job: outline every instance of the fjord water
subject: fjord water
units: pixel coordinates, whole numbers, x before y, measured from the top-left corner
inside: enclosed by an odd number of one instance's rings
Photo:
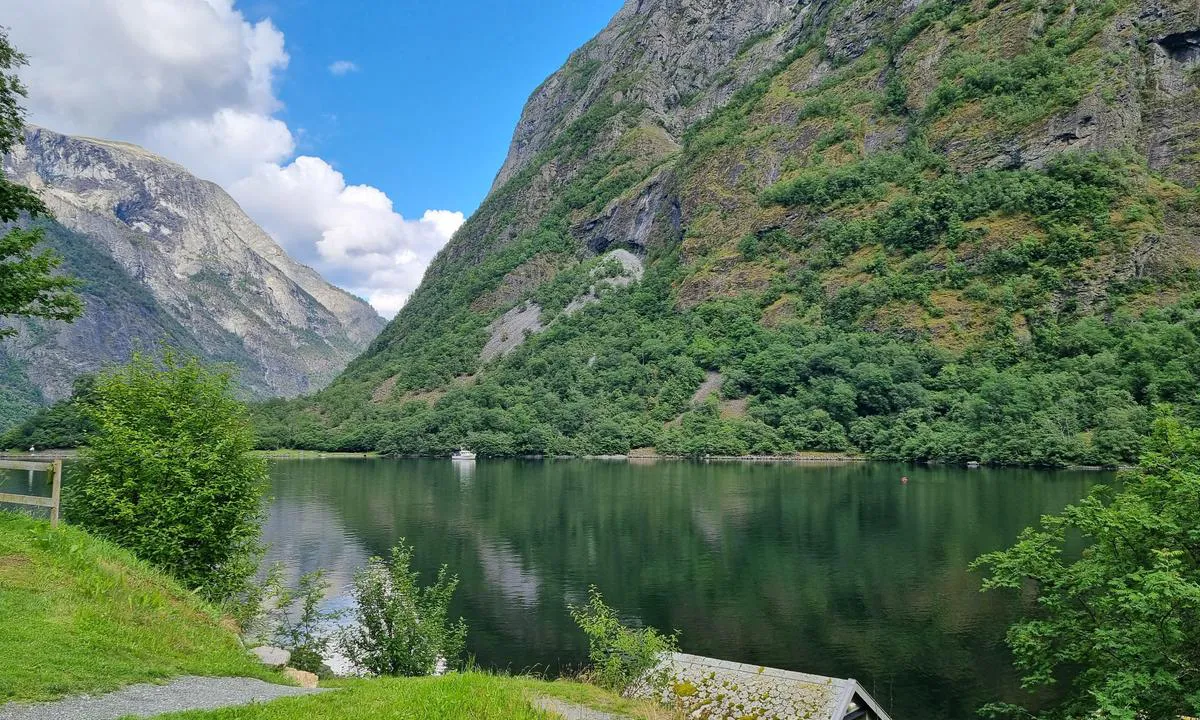
[[[293,576],[322,567],[331,571],[334,604],[346,604],[345,589],[356,567],[404,538],[416,548],[416,563],[429,578],[444,563],[461,578],[454,609],[469,623],[468,650],[482,667],[555,673],[577,667],[586,660],[586,642],[569,618],[567,605],[583,601],[594,583],[627,620],[679,631],[686,652],[837,677],[855,677],[900,719],[973,718],[979,704],[1000,698],[1023,700],[1002,636],[1018,608],[1012,595],[980,594],[980,577],[966,568],[976,556],[1009,545],[1021,529],[1083,497],[1092,484],[1109,476],[1092,472],[930,468],[881,464],[814,465],[662,462],[648,464],[596,461],[484,461],[463,465],[447,461],[327,459],[273,462],[267,562],[282,561]]]

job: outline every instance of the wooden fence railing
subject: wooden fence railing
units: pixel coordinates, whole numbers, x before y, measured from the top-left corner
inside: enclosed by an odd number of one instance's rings
[[[0,503],[9,503],[50,508],[51,527],[57,527],[59,518],[62,475],[62,461],[40,462],[8,460],[0,459],[0,469],[21,470],[52,473],[52,493],[51,497],[24,495],[0,492]]]

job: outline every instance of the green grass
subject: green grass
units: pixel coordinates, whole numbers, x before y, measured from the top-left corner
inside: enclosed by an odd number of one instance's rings
[[[0,704],[12,700],[45,700],[71,694],[110,691],[131,683],[160,681],[177,675],[250,676],[280,682],[280,677],[264,669],[242,649],[234,633],[221,626],[217,614],[170,579],[121,549],[67,526],[52,531],[47,523],[0,511]]]
[[[239,676],[282,682],[281,676],[264,669],[242,648],[233,632],[223,626],[216,611],[185,591],[173,580],[116,546],[67,525],[52,531],[47,522],[0,511],[0,705],[12,700],[41,701],[79,693],[104,693],[133,683],[162,681],[178,675]],[[550,720],[554,716],[536,709],[532,703],[537,696],[555,697],[638,720],[673,720],[676,716],[663,707],[619,697],[600,688],[572,681],[551,681],[471,672],[440,678],[401,678],[337,680],[321,683],[337,692],[216,711],[195,711],[166,716],[179,719],[368,718],[448,718]]]
[[[389,718],[412,720],[455,718],[470,718],[477,720],[552,720],[553,715],[534,709],[518,684],[507,678],[478,674],[464,674],[438,678],[407,678],[335,681],[329,683],[336,691],[317,695],[283,699],[264,704],[211,711],[192,711],[161,716],[173,720],[290,720],[295,717],[313,720],[385,720]]]
[[[531,701],[538,696],[551,696],[639,720],[664,720],[677,717],[665,709],[618,697],[598,688],[570,681],[547,682],[530,678],[465,672],[440,678],[399,678],[333,681],[322,685],[336,688],[335,692],[318,695],[283,699],[265,704],[212,711],[191,711],[162,716],[164,720],[282,720],[296,718],[315,720],[386,720],[390,718],[409,720],[440,720],[458,718],[477,720],[550,720],[557,716],[535,709]]]
[[[524,688],[527,695],[554,697],[608,713],[640,720],[678,720],[682,716],[671,709],[659,704],[619,696],[595,685],[568,680],[547,681],[526,677],[512,679]]]

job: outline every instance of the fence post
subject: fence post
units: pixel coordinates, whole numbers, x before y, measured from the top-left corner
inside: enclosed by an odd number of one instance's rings
[[[60,510],[62,472],[62,459],[54,460],[53,467],[52,494],[53,504],[51,508],[51,527],[55,529],[58,525]]]

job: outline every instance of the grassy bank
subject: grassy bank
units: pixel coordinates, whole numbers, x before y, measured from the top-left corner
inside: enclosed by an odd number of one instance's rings
[[[213,609],[186,592],[173,580],[119,548],[66,525],[52,531],[46,522],[0,511],[0,706],[9,701],[42,701],[75,694],[98,694],[138,682],[155,682],[182,675],[255,677],[274,682],[284,682],[280,676],[263,668],[242,647],[234,633]],[[589,685],[567,681],[550,682],[528,677],[466,673],[440,678],[347,679],[322,683],[338,692],[217,711],[196,711],[167,716],[182,720],[239,718],[269,720],[298,717],[339,719],[398,718],[413,720],[450,718],[548,720],[557,716],[536,709],[536,697],[554,697],[638,720],[666,720],[676,717],[660,707],[625,699]]]
[[[47,523],[0,511],[0,697],[0,703],[12,700],[43,700],[71,694],[103,692],[136,682],[154,681],[185,674],[216,676],[247,676],[279,681],[243,650],[234,633],[222,626],[215,612],[183,590],[177,583],[112,545],[67,526],[52,531]]]
[[[212,711],[191,711],[162,716],[163,720],[290,720],[295,717],[316,720],[372,720],[376,719],[433,720],[460,718],[475,720],[553,720],[559,716],[539,709],[535,705],[537,697],[552,697],[638,720],[673,720],[679,716],[662,707],[618,697],[593,686],[567,681],[548,682],[529,678],[465,672],[440,678],[398,678],[334,681],[326,684],[337,691],[318,695],[284,699],[265,704]]]

